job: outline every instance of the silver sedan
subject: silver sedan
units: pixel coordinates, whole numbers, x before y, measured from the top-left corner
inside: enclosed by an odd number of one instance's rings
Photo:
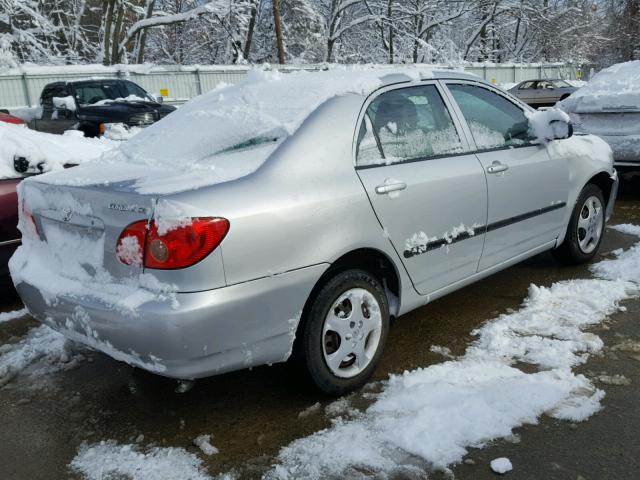
[[[130,141],[119,153],[128,163],[124,172],[111,159],[26,180],[20,187],[22,245],[9,263],[18,292],[34,317],[70,337],[128,363],[171,378],[190,379],[296,358],[321,390],[337,396],[365,384],[382,356],[392,318],[548,249],[563,263],[588,262],[597,251],[616,196],[617,180],[609,148],[597,137],[572,137],[567,121],[557,119],[542,127],[551,137],[533,135],[528,121],[534,110],[474,76],[450,71],[380,70],[288,74],[219,89],[185,106]]]
[[[529,105],[535,107],[548,106],[552,106],[569,96],[578,89],[572,86],[564,80],[556,79],[542,79],[538,80],[529,80],[521,82],[507,91]]]

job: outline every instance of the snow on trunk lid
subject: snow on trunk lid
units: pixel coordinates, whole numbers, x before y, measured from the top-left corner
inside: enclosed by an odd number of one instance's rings
[[[153,197],[119,191],[98,186],[80,188],[74,187],[63,187],[27,180],[18,187],[21,209],[19,227],[23,235],[23,243],[9,263],[15,285],[23,281],[37,287],[47,302],[53,302],[60,296],[91,297],[110,307],[129,312],[144,302],[156,299],[165,300],[175,303],[174,287],[160,282],[149,273],[144,273],[139,265],[126,265],[118,260],[115,252],[117,239],[126,226],[135,221],[150,219]]]

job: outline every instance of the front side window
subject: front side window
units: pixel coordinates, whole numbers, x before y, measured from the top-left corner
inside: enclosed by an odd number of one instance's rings
[[[411,159],[425,158],[462,152],[464,148],[450,115],[435,85],[426,85],[389,91],[380,95],[369,106],[359,134],[357,161],[359,165],[390,163]]]
[[[518,88],[521,90],[534,88],[535,84],[535,82],[531,81],[527,81],[529,82],[525,82]]]
[[[502,96],[486,88],[465,84],[448,84],[448,87],[467,121],[478,149],[482,150],[527,145],[535,141],[535,137],[529,133],[529,123],[522,109]]]

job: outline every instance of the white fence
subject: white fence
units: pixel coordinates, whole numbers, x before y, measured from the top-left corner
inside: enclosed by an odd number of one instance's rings
[[[25,67],[0,74],[0,108],[34,107],[38,105],[40,93],[46,84],[56,81],[65,81],[97,77],[102,78],[128,78],[137,83],[150,92],[164,97],[168,103],[180,104],[223,83],[238,83],[246,74],[251,67],[237,66],[178,66],[174,67],[138,65],[106,67],[101,65],[80,65],[78,66],[43,67]],[[439,65],[438,68],[449,68],[462,69],[497,84],[515,83],[523,80],[537,78],[547,78],[580,79],[585,77],[579,66],[561,64],[469,64],[464,66],[448,65]],[[282,69],[288,71],[304,69],[309,70],[316,70],[328,67],[311,65],[307,66],[287,66]]]

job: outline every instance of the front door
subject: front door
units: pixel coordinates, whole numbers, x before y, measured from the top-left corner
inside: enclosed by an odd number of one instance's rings
[[[566,160],[549,157],[545,146],[540,144],[530,133],[528,121],[522,108],[497,91],[483,86],[453,81],[446,84],[466,123],[468,130],[475,142],[478,157],[487,174],[489,208],[485,246],[479,269],[483,270],[518,256],[555,240],[561,230],[566,213],[568,194],[568,165]]]
[[[476,273],[484,241],[484,231],[480,228],[486,223],[487,207],[486,179],[482,166],[475,155],[468,153],[468,145],[459,127],[455,124],[442,96],[441,87],[434,82],[417,86],[391,89],[379,95],[369,104],[360,129],[357,158],[357,171],[385,233],[402,260],[418,293],[427,294]]]

